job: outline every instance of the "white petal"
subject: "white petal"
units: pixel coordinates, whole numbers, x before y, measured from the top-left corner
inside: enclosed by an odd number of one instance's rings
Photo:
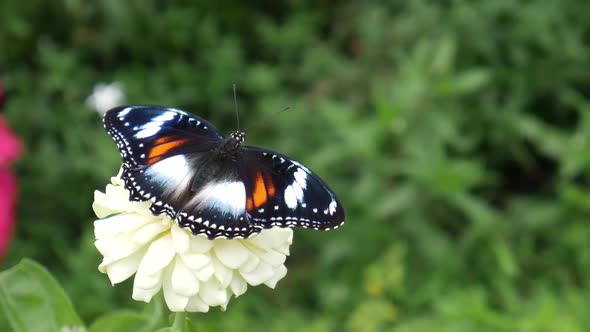
[[[200,296],[204,303],[210,306],[218,306],[223,304],[227,302],[228,297],[225,289],[220,287],[216,280],[212,278],[207,282],[206,282],[201,285]]]
[[[94,234],[97,239],[108,237],[112,237],[122,233],[127,233],[135,230],[149,222],[145,217],[134,213],[121,213],[102,219],[96,220],[94,223]]]
[[[138,269],[138,273],[140,272],[144,273],[151,274],[163,269],[170,263],[174,256],[175,252],[172,243],[172,239],[170,233],[156,240],[150,244],[148,249]]]
[[[95,241],[95,246],[102,255],[110,262],[118,260],[128,256],[139,250],[141,247],[136,245],[130,241],[129,241],[128,237],[124,235],[114,237],[110,238],[103,238]]]
[[[209,264],[199,270],[195,273],[198,279],[204,282],[205,282],[211,279],[212,276],[214,275],[215,271],[212,264]]]
[[[286,256],[274,250],[270,249],[260,256],[262,260],[271,265],[272,266],[278,266],[284,264],[285,260],[286,260]]]
[[[206,236],[202,235],[197,235],[195,236],[191,236],[190,243],[191,248],[190,249],[192,253],[204,253],[210,250],[213,245],[214,241],[208,240]]]
[[[281,246],[285,243],[292,243],[293,230],[289,228],[282,228],[274,227],[274,228],[262,231],[250,240],[251,243],[261,248],[273,248]]]
[[[217,259],[213,257],[212,260],[212,265],[214,269],[214,275],[217,280],[220,284],[222,288],[227,288],[231,281],[233,273],[231,269],[230,269],[224,265]]]
[[[134,237],[133,235],[132,241],[138,244],[145,244],[150,242],[156,237],[162,233],[168,230],[168,227],[158,222],[153,222],[145,225],[135,232]]]
[[[172,239],[173,239],[175,249],[177,253],[184,253],[188,251],[191,247],[190,238],[193,235],[189,235],[187,230],[182,229],[175,224],[171,228]]]
[[[189,269],[185,265],[179,257],[175,261],[171,277],[171,283],[172,287],[176,293],[189,297],[196,295],[199,289],[199,281],[196,277],[194,273]]]
[[[240,271],[241,276],[252,286],[256,286],[265,282],[273,277],[274,273],[273,268],[268,264],[261,262],[258,267],[254,271],[248,272],[244,272]]]
[[[209,306],[204,302],[203,302],[199,296],[194,296],[190,298],[188,303],[186,307],[186,311],[191,312],[202,312],[204,313],[209,311]]]
[[[174,312],[180,312],[184,311],[189,301],[189,297],[181,293],[177,293],[173,287],[170,272],[168,268],[164,274],[163,285],[162,285],[165,301],[169,309]]]
[[[117,261],[108,264],[102,265],[104,264],[99,265],[99,270],[104,273],[107,273],[109,279],[113,285],[121,282],[127,279],[135,273],[140,263],[143,256],[143,252],[138,252],[133,255],[129,256]]]
[[[265,285],[273,289],[274,289],[278,281],[285,277],[287,272],[287,268],[283,265],[280,266],[274,270],[274,274],[270,279],[265,282]]]
[[[161,285],[162,279],[162,271],[159,271],[153,274],[150,274],[138,272],[135,277],[134,280],[134,287],[137,287],[143,289],[150,289],[156,287],[156,286]]]
[[[227,304],[228,305],[231,298],[232,293],[231,291],[226,289],[226,299],[225,303],[221,304],[220,303],[221,310],[225,312],[227,308]]]
[[[160,291],[162,285],[160,281],[157,285],[151,288],[147,288],[147,289],[134,286],[133,289],[132,298],[137,301],[142,301],[147,303],[151,301],[152,297]]]
[[[239,267],[240,272],[244,272],[246,273],[254,271],[258,266],[260,263],[260,258],[256,255],[252,253],[249,253],[248,258],[240,268]]]
[[[122,175],[124,170],[123,169],[121,166],[116,176],[110,178],[112,184],[118,187],[124,185],[123,181],[121,178]],[[108,188],[108,185],[107,186]]]
[[[202,269],[205,265],[209,264],[211,260],[209,255],[202,254],[185,253],[179,256],[182,258],[182,259],[186,266],[193,270],[198,270]]]
[[[289,256],[290,254],[290,243],[289,243],[286,242],[281,245],[277,247],[276,247],[273,249],[279,252],[284,255]]]
[[[236,272],[235,271],[232,280],[230,284],[230,288],[234,295],[237,297],[243,294],[247,289],[247,285],[246,281],[242,278],[240,274]]]
[[[129,211],[125,206],[129,200],[127,199],[121,202],[117,199],[99,191],[94,191],[94,201],[92,205],[93,210],[98,218],[104,218],[110,215],[124,211]]]
[[[126,206],[130,206],[138,202],[130,201],[129,198],[130,194],[128,190],[124,188],[123,181],[119,180],[121,183],[120,185],[118,184],[107,185],[105,189],[105,193],[108,204],[123,204]],[[120,210],[127,210],[122,208],[117,209]]]
[[[133,201],[129,200],[130,192],[122,186],[112,185],[106,187],[106,194],[109,196],[108,207],[112,209],[117,209],[117,210],[135,213],[149,217],[154,219],[154,216],[148,208],[152,205],[151,201]]]
[[[248,258],[248,251],[240,242],[233,240],[220,240],[222,241],[217,241],[214,247],[214,251],[217,257],[223,264],[232,269],[235,269],[242,265]]]
[[[129,192],[121,186],[107,185],[106,189],[104,194],[98,191],[95,191],[95,199],[93,205],[93,209],[100,219],[112,214],[124,212],[135,212],[146,209],[146,203],[149,208],[149,202],[134,202],[129,200]]]

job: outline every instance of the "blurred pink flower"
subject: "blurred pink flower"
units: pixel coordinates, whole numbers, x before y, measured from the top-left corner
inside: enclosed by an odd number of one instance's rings
[[[1,110],[4,104],[4,97],[5,97],[3,85],[1,81],[0,82],[0,108]]]
[[[10,164],[19,157],[22,151],[22,146],[20,141],[10,129],[4,119],[0,117],[0,259],[4,258],[7,252],[9,243],[14,229],[17,188],[16,177],[9,168]]]
[[[19,140],[8,126],[8,125],[2,117],[0,117],[0,169],[5,169],[15,160],[20,156],[22,149],[21,142]]]

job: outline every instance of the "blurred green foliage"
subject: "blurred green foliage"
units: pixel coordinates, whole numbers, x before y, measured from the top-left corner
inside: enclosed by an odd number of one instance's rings
[[[100,258],[93,245],[91,201],[94,189],[102,190],[121,163],[114,144],[103,130],[99,116],[83,104],[97,82],[121,82],[128,103],[159,104],[182,108],[209,119],[227,133],[235,128],[231,85],[237,83],[242,120],[249,128],[248,143],[278,150],[306,163],[326,180],[341,198],[347,210],[347,225],[334,233],[297,230],[287,277],[273,290],[257,287],[231,302],[227,311],[192,316],[202,331],[404,331],[587,331],[590,321],[590,9],[583,1],[322,1],[199,2],[146,0],[89,2],[78,0],[48,1],[5,1],[0,4],[0,76],[7,90],[6,117],[26,144],[26,154],[17,167],[21,187],[18,227],[5,268],[28,256],[42,262],[62,282],[84,322],[90,323],[100,315],[116,309],[145,307],[130,300],[130,281],[113,289],[97,268]],[[277,116],[271,115],[287,105],[294,109]]]

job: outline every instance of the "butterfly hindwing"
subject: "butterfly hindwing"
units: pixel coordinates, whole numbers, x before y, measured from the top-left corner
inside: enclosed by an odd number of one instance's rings
[[[286,227],[298,226],[320,230],[327,230],[339,227],[344,221],[344,209],[332,191],[317,175],[301,164],[275,152],[254,147],[243,147],[240,157],[240,171],[246,190],[246,209],[253,224],[266,228],[275,226]]]
[[[246,194],[244,184],[239,178],[236,162],[219,160],[210,152],[194,152],[170,157],[140,170],[135,170],[124,167],[123,178],[126,184],[130,184],[131,197],[140,197],[140,200],[153,200],[150,210],[156,215],[164,213],[177,221],[179,226],[189,228],[193,234],[205,234],[210,238],[225,237],[229,238],[238,237],[244,238],[254,233],[259,232],[261,227],[256,227],[250,223],[245,210]]]
[[[177,109],[152,106],[133,105],[117,107],[107,112],[103,120],[107,132],[113,137],[117,144],[124,162],[128,166],[132,168],[141,168],[155,163],[171,156],[197,150],[205,150],[223,139],[221,133],[205,120],[193,115]]]

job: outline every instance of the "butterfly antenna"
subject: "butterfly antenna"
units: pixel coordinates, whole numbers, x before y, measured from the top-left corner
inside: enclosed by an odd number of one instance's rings
[[[269,115],[272,116],[276,115],[285,111],[291,110],[291,108],[292,107],[288,106],[280,110]],[[253,126],[255,127],[263,123],[264,122],[260,122],[253,124]],[[248,131],[246,130],[253,127],[249,126],[245,128],[244,131]],[[268,123],[268,119],[271,117],[268,117],[264,119],[266,123],[267,121]]]
[[[234,103],[236,115],[237,123],[237,129],[240,130],[239,114],[238,110],[237,97],[236,89],[236,85],[234,82],[233,87],[233,89]]]

